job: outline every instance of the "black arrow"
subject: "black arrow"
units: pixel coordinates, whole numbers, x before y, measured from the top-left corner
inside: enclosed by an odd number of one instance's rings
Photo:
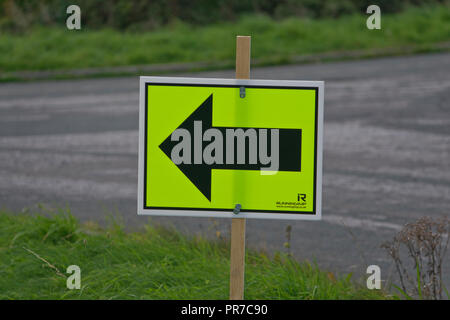
[[[237,150],[236,143],[234,152],[235,158],[234,164],[219,164],[215,163],[210,165],[204,163],[196,164],[192,160],[190,164],[182,163],[176,165],[184,174],[210,202],[211,200],[211,169],[245,170],[259,170],[263,167],[267,167],[267,165],[262,163],[258,160],[256,164],[248,164],[249,154],[249,148],[246,146],[245,164],[237,164],[236,161]],[[251,129],[279,129],[279,164],[278,171],[301,171],[301,129],[256,128]],[[187,129],[194,137],[194,121],[202,121],[203,132],[212,127],[213,95],[211,94],[185,121],[179,125],[177,129]],[[179,142],[171,140],[171,134],[158,147],[171,159],[172,148]],[[222,132],[224,138],[227,129],[240,129],[232,127],[214,127]],[[271,150],[270,137],[268,133],[268,150]],[[202,142],[202,150],[209,142]],[[193,145],[192,143],[192,155],[194,154]],[[223,152],[225,158],[225,151],[225,146]],[[250,128],[241,128],[245,130]]]

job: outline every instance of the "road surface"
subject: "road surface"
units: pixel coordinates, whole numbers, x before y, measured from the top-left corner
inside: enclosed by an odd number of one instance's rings
[[[381,243],[390,239],[405,224],[423,216],[438,217],[450,214],[450,53],[308,65],[293,65],[252,69],[252,78],[271,79],[325,80],[324,164],[323,187],[323,222],[247,220],[248,247],[285,251],[285,228],[292,225],[291,251],[298,260],[308,259],[329,270],[363,275],[368,265],[375,264],[381,266],[383,280],[387,280],[394,271],[389,257],[380,247]],[[52,81],[0,84],[0,207],[16,210],[42,203],[52,206],[69,206],[73,214],[83,220],[105,221],[105,217],[120,213],[126,225],[132,228],[141,226],[149,218],[136,215],[138,124],[138,77],[125,78]],[[177,218],[155,218],[154,222],[174,225],[186,232],[199,232],[213,238],[217,229],[227,235],[231,221],[221,219]],[[234,77],[233,70],[181,75],[200,77]],[[446,285],[450,287],[450,264],[447,258],[445,269]]]

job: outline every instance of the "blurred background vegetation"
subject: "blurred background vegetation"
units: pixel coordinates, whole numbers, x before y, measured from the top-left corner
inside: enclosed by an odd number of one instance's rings
[[[0,82],[22,79],[34,79],[36,73],[31,74],[27,71],[62,72],[70,78],[76,75],[70,70],[81,69],[80,76],[130,75],[148,73],[148,69],[130,71],[123,69],[131,66],[164,65],[156,73],[203,70],[234,67],[235,35],[252,35],[252,65],[269,65],[416,53],[421,52],[448,51],[450,47],[450,0],[201,0],[0,0]],[[370,30],[366,29],[367,7],[374,3],[381,7],[381,30]],[[81,9],[81,30],[70,30],[66,29],[67,7],[76,3]],[[165,64],[176,64],[175,69]],[[94,72],[87,75],[85,68]]]
[[[383,13],[397,13],[412,6],[427,6],[435,4],[449,4],[449,0],[300,0],[150,0],[112,0],[108,1],[96,0],[0,0],[0,30],[18,32],[27,30],[34,26],[52,26],[64,24],[67,18],[66,9],[70,4],[75,4],[82,8],[83,27],[96,29],[101,28],[109,28],[132,31],[151,30],[181,21],[193,25],[204,25],[228,21],[237,21],[241,16],[253,14],[265,15],[277,20],[290,17],[317,18],[337,18],[341,16],[357,13],[365,13],[367,7],[372,4],[379,5]]]

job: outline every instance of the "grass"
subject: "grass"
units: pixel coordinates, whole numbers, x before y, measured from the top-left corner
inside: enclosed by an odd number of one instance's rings
[[[58,70],[98,67],[140,65],[165,63],[202,62],[218,63],[229,62],[233,65],[236,35],[252,35],[252,58],[257,59],[263,64],[278,64],[290,62],[293,56],[339,51],[399,48],[412,45],[422,51],[433,49],[433,44],[450,41],[450,11],[448,6],[442,6],[411,8],[401,13],[393,15],[382,15],[382,30],[367,30],[366,25],[367,15],[355,15],[334,19],[312,20],[294,18],[276,21],[264,16],[252,16],[244,17],[235,23],[224,23],[200,27],[195,27],[181,23],[176,23],[172,26],[145,33],[127,33],[111,30],[94,30],[68,31],[64,26],[49,28],[37,28],[26,34],[2,34],[0,42],[0,72],[4,73],[27,70]]]
[[[142,231],[127,233],[116,223],[103,230],[93,223],[80,225],[74,217],[67,213],[48,215],[24,213],[16,214],[2,211],[0,215],[0,299],[227,299],[229,283],[229,247],[226,241],[209,241],[199,237],[187,237],[173,230],[147,225]],[[246,280],[245,299],[384,299],[390,297],[384,293],[376,290],[368,290],[353,282],[350,275],[342,277],[321,270],[307,262],[299,263],[279,252],[272,258],[261,252],[248,250],[246,260]],[[66,267],[74,264],[81,268],[81,290],[70,290],[66,288]]]

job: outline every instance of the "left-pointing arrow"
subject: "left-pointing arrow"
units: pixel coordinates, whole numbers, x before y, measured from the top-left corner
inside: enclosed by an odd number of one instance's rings
[[[302,129],[258,128],[212,127],[213,95],[211,94],[188,118],[179,125],[177,129],[162,142],[159,147],[208,200],[211,201],[211,169],[244,170],[259,170],[292,171],[297,172],[301,171],[301,139]],[[210,147],[214,144],[214,148]]]

